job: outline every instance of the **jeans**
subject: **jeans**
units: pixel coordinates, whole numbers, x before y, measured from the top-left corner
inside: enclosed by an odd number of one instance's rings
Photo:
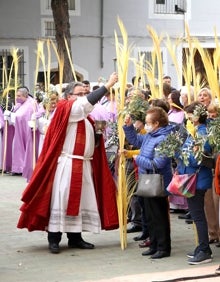
[[[191,197],[192,198],[187,198],[188,205],[191,216],[196,226],[198,237],[199,244],[198,247],[199,250],[205,252],[210,252],[211,250],[209,244],[208,228],[204,208],[204,199],[206,191],[207,190],[196,190],[195,196]]]

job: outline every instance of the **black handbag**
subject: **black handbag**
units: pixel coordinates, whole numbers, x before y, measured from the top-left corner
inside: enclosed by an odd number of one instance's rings
[[[156,169],[154,163],[152,162],[153,169],[153,173],[151,174],[140,174],[138,177],[138,183],[136,192],[133,194],[143,197],[162,197],[167,196],[166,192],[164,188],[164,182],[162,174],[156,173]]]

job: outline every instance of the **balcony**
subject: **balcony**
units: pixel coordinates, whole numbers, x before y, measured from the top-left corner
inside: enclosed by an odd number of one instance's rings
[[[166,14],[164,15],[171,14],[184,14],[186,11],[186,0],[155,0],[154,3],[154,14]]]

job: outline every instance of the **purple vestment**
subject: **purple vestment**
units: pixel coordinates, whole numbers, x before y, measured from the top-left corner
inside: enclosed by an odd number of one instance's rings
[[[0,169],[2,169],[3,152],[3,137],[4,121],[4,117],[2,108],[0,106]]]
[[[105,107],[99,103],[95,104],[94,108],[90,114],[90,115],[93,119],[94,120],[102,120],[109,121],[109,114]]]
[[[31,129],[31,135],[30,133],[27,137],[26,148],[26,154],[25,154],[23,170],[22,176],[29,182],[30,179],[32,175],[35,164],[37,160],[38,156],[39,143],[40,133],[38,129],[34,131],[35,130]],[[38,104],[36,108],[36,110],[35,115],[37,119],[41,117],[45,112],[45,110],[42,105]]]
[[[22,104],[17,104],[13,112],[15,113],[14,134],[13,142],[12,147],[12,172],[15,173],[23,173],[25,159],[29,158],[29,156],[32,160],[33,153],[31,155],[30,150],[27,150],[28,146],[27,146],[31,139],[32,134],[32,130],[28,125],[28,121],[31,120],[31,117],[35,110],[36,104],[36,103],[33,98],[29,97],[28,97],[26,101]],[[33,161],[28,164],[32,166],[33,162]],[[33,148],[32,151],[33,152]]]

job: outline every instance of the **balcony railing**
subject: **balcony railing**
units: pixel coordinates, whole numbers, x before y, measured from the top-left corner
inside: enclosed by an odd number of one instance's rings
[[[186,0],[155,0],[154,5],[154,13],[157,14],[184,14],[186,11]]]

